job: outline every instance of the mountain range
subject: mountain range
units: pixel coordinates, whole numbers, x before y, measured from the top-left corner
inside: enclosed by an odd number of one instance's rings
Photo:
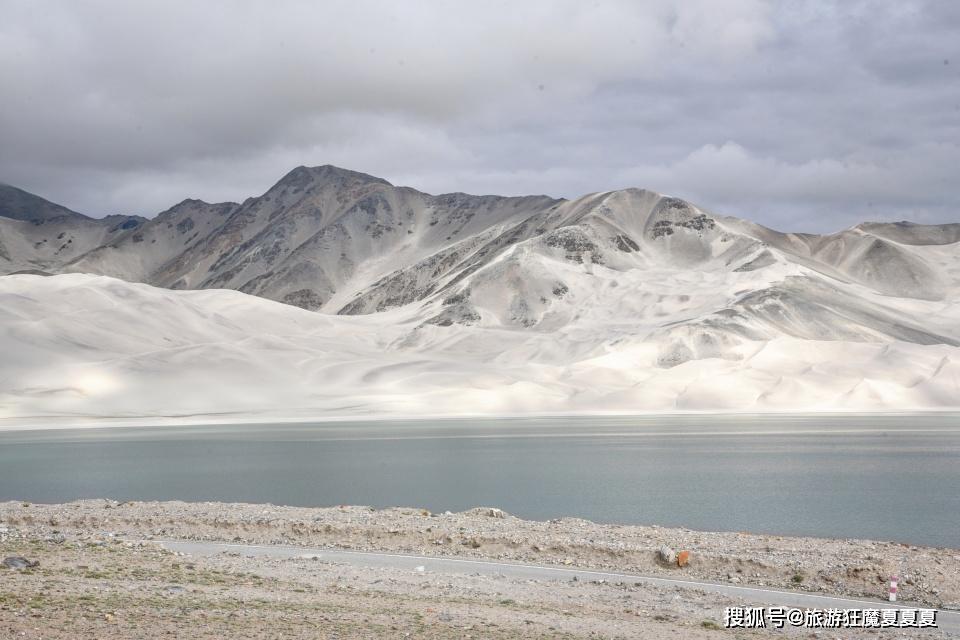
[[[233,370],[221,380],[232,401],[171,392],[166,413],[269,412],[269,401],[252,408],[243,390],[269,372],[284,371],[283,406],[300,415],[556,411],[925,409],[960,407],[960,224],[866,223],[828,235],[779,232],[748,221],[714,213],[677,198],[637,188],[597,193],[574,199],[427,194],[358,172],[322,166],[295,168],[261,196],[233,204],[185,200],[150,219],[134,216],[88,217],[13,187],[0,186],[0,275],[0,329],[10,357],[0,366],[0,417],[52,414],[90,415],[94,395],[69,381],[24,383],[20,378],[50,359],[82,368],[98,361],[95,352],[112,353],[113,376],[151,386],[141,360],[149,352],[153,370],[190,368],[183,354],[230,334]],[[317,358],[338,364],[357,385],[344,390],[324,377],[324,393],[302,380],[316,379]],[[143,336],[120,322],[136,324],[137,305],[150,307],[152,332]],[[268,342],[268,334],[289,341],[250,358],[242,344]],[[120,346],[82,323],[86,316],[126,337]],[[133,404],[117,408],[117,415],[139,415]],[[162,333],[174,346],[155,344]],[[52,316],[71,312],[71,323]]]

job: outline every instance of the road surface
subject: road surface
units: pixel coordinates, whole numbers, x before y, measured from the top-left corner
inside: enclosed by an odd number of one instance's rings
[[[921,605],[839,597],[745,586],[564,567],[545,566],[462,558],[419,556],[391,553],[361,552],[309,547],[167,540],[150,540],[169,550],[191,555],[209,556],[225,552],[239,553],[246,556],[260,556],[276,558],[316,558],[329,562],[364,567],[387,568],[443,574],[472,574],[501,575],[507,578],[545,580],[570,580],[575,577],[582,580],[628,581],[662,587],[689,588],[743,600],[747,606],[781,606],[794,608],[843,609],[888,608],[928,608]],[[951,636],[960,636],[960,612],[939,610],[937,615],[938,629]]]

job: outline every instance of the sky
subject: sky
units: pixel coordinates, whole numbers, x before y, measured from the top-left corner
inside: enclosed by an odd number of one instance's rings
[[[262,193],[294,166],[334,164],[433,193],[541,194],[564,197],[628,187],[643,187],[689,200],[712,212],[743,217],[786,231],[829,232],[867,220],[960,221],[960,2],[901,0],[894,2],[764,2],[760,0],[455,2],[377,1],[89,1],[0,0],[0,180],[93,216],[119,213],[151,216],[188,197],[233,202]]]

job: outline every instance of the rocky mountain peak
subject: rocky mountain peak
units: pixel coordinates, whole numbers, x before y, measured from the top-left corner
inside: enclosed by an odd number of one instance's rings
[[[353,183],[378,183],[389,186],[393,186],[387,181],[380,178],[359,172],[348,170],[330,164],[311,167],[299,166],[287,173],[271,190],[279,188],[303,188],[319,184],[342,185]]]
[[[17,220],[29,221],[39,224],[49,220],[61,218],[68,218],[89,219],[88,217],[67,208],[15,187],[0,183],[0,216]]]

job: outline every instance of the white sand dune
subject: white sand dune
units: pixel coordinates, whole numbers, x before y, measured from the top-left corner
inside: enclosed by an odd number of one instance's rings
[[[174,291],[98,276],[73,274],[48,277],[21,275],[0,277],[0,424],[7,426],[88,422],[121,418],[179,417],[190,422],[248,419],[568,412],[926,410],[960,407],[960,347],[943,344],[916,344],[888,338],[881,341],[815,340],[784,336],[759,340],[744,340],[715,356],[689,360],[672,367],[662,367],[663,338],[638,336],[624,319],[638,312],[635,301],[621,305],[621,314],[614,314],[601,288],[597,305],[585,308],[583,319],[555,332],[482,325],[441,327],[420,322],[425,311],[412,306],[366,316],[328,316],[229,290]]]

